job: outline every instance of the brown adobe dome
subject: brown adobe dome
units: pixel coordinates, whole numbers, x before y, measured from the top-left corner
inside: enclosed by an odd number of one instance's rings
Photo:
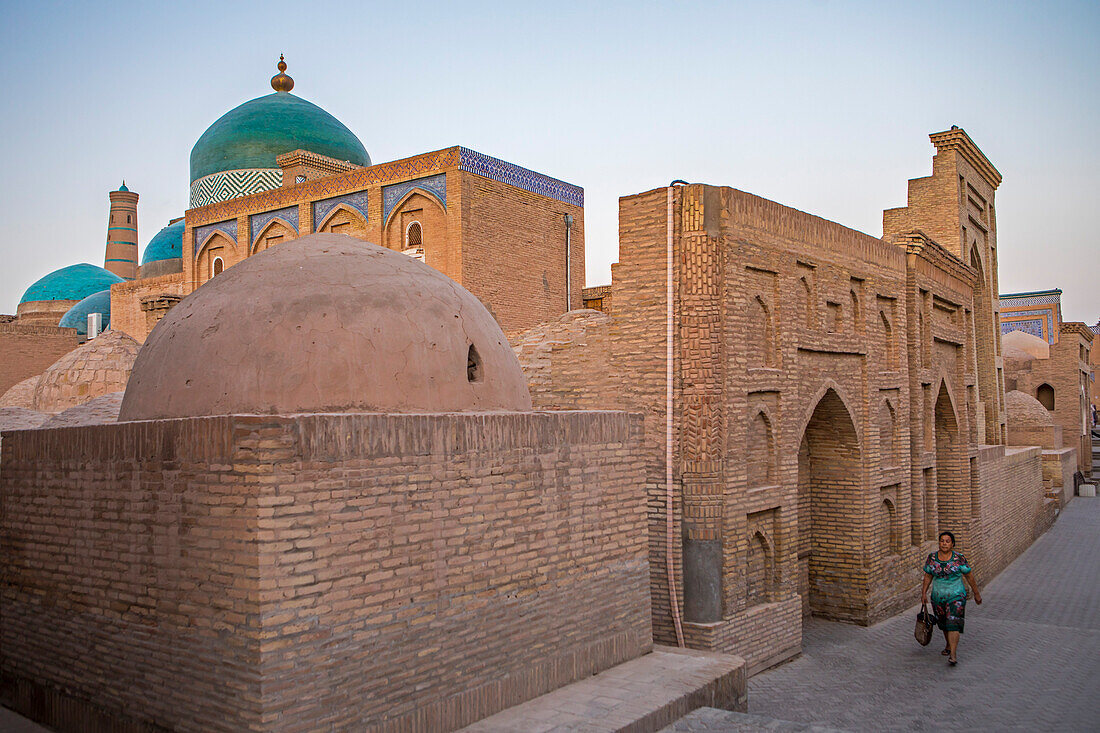
[[[435,269],[405,255],[343,235],[313,234],[267,249],[222,272],[180,302],[153,329],[140,352],[118,418],[123,421],[231,414],[285,414],[327,412],[434,412],[532,409],[521,367],[495,319],[475,296]]]
[[[1002,349],[1002,354],[1010,350],[1014,352],[1018,350],[1025,352],[1036,359],[1049,359],[1049,344],[1042,338],[1018,330],[1014,330],[1002,335],[1001,339]]]
[[[42,375],[38,374],[23,380],[15,384],[0,396],[0,408],[5,407],[20,407],[29,410],[33,410],[33,402],[35,389]]]
[[[56,413],[84,403],[100,396],[125,389],[139,349],[139,344],[130,336],[120,331],[111,329],[66,354],[44,371],[35,388],[32,408],[40,412]]]
[[[101,396],[82,404],[67,409],[51,417],[42,424],[43,428],[71,427],[111,423],[116,422],[123,396],[123,391],[118,391]]]
[[[1054,422],[1051,413],[1035,398],[1021,391],[1015,390],[1006,393],[1005,399],[1007,420],[1010,426],[1028,429],[1054,427]]]

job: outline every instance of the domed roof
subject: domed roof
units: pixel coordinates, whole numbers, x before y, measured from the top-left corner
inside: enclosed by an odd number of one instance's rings
[[[109,288],[113,284],[123,282],[122,278],[103,268],[87,263],[80,263],[56,270],[39,279],[26,290],[20,300],[20,304],[35,301],[59,301],[67,300],[80,301],[88,296]]]
[[[72,427],[116,422],[123,395],[122,390],[97,397],[89,401],[67,409],[53,416],[43,415],[46,419],[41,423],[41,427],[46,428]]]
[[[0,407],[19,407],[31,410],[33,409],[33,403],[34,391],[42,375],[38,374],[21,381],[11,387],[0,396]]]
[[[56,413],[84,403],[102,395],[124,390],[139,349],[139,344],[127,334],[113,330],[109,330],[65,355],[44,371],[35,388],[33,409],[40,412]]]
[[[145,265],[152,262],[178,258],[182,258],[182,240],[186,222],[183,218],[162,228],[150,241],[147,245],[142,256],[141,265]]]
[[[1005,398],[1007,418],[1011,426],[1027,427],[1031,428],[1040,427],[1052,427],[1054,423],[1052,415],[1036,398],[1017,390],[1006,392]]]
[[[19,407],[0,407],[0,431],[34,429],[42,426],[50,419],[50,415]]]
[[[410,257],[344,235],[314,234],[260,252],[211,279],[169,311],[150,333],[137,358],[119,416],[120,421],[228,414],[285,414],[327,412],[438,412],[488,410],[531,410],[531,402],[522,370],[499,325],[476,297],[438,271]]]
[[[106,289],[85,298],[70,308],[62,317],[58,325],[62,327],[75,328],[78,334],[87,335],[87,318],[90,313],[100,313],[104,316],[101,330],[106,330],[110,321],[110,307],[111,303],[110,290]]]
[[[372,163],[364,146],[354,134],[337,119],[321,108],[288,92],[276,92],[246,102],[225,114],[210,126],[195,144],[190,157],[190,179],[192,183],[203,177],[219,172],[244,169],[279,169],[275,157],[299,148],[366,167]]]
[[[1014,330],[1002,335],[1002,356],[1005,349],[1018,349],[1026,352],[1037,359],[1049,359],[1049,344],[1042,338],[1018,330]]]

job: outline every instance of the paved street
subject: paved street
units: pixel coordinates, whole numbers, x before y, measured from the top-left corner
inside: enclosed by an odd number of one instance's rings
[[[1070,503],[1051,529],[983,590],[983,606],[967,605],[967,627],[959,646],[959,665],[951,669],[939,652],[943,646],[940,632],[928,648],[918,646],[911,635],[917,608],[869,628],[811,620],[806,627],[802,657],[752,678],[749,684],[749,713],[758,719],[710,710],[701,711],[669,729],[679,731],[757,730],[821,730],[813,726],[851,731],[925,731],[948,730],[991,731],[1100,731],[1100,499],[1078,498]],[[790,726],[767,722],[769,717],[802,725]]]

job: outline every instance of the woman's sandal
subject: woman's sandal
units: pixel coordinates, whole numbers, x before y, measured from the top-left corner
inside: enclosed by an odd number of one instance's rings
[[[945,648],[945,649],[941,651],[941,655],[944,656],[950,656],[950,650],[949,648]]]
[[[950,657],[949,656],[948,662],[950,666],[955,666],[957,663],[957,659]]]

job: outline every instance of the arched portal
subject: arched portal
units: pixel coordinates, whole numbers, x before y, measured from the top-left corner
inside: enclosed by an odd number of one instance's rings
[[[996,410],[998,399],[997,375],[994,357],[996,348],[995,335],[993,331],[992,301],[987,276],[976,246],[971,248],[970,264],[978,272],[974,292],[974,302],[975,346],[978,357],[977,370],[979,399],[984,410],[984,435],[980,437],[983,442],[990,444],[999,443]]]
[[[866,593],[855,573],[863,566],[862,487],[862,460],[856,428],[848,410],[836,392],[830,388],[819,401],[804,432],[799,454],[799,545],[800,565],[805,575],[800,585],[805,588],[808,601],[803,603],[804,613],[840,620],[861,620],[865,618]]]

